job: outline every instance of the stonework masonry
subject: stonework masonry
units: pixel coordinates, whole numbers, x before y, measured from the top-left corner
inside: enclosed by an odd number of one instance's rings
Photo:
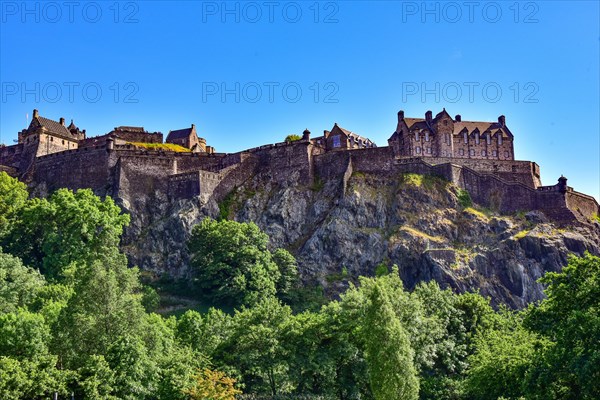
[[[231,154],[218,153],[197,136],[195,127],[170,132],[169,142],[189,147],[189,152],[176,152],[160,147],[164,136],[159,132],[149,133],[141,127],[118,127],[104,135],[89,138],[72,123],[66,128],[62,118],[59,123],[42,117],[34,110],[34,119],[28,128],[19,133],[19,144],[0,147],[0,169],[30,184],[35,195],[44,196],[61,187],[73,189],[90,188],[99,196],[112,196],[126,209],[140,196],[149,196],[165,202],[196,198],[205,204],[211,200],[220,202],[233,190],[257,174],[262,174],[276,185],[311,185],[324,180],[338,180],[342,191],[352,172],[374,174],[393,179],[401,173],[429,174],[439,176],[468,191],[475,202],[503,213],[521,211],[540,210],[557,223],[589,223],[599,212],[598,202],[592,197],[575,191],[562,176],[554,186],[541,186],[540,167],[535,162],[514,160],[513,133],[507,128],[504,116],[500,116],[497,122],[464,122],[459,114],[452,119],[444,109],[434,117],[429,110],[423,119],[405,117],[402,111],[398,113],[398,124],[386,147],[378,147],[371,141],[336,125],[323,136],[311,139],[309,130],[305,130],[301,140],[266,145]],[[146,143],[159,145],[142,148],[133,144]]]

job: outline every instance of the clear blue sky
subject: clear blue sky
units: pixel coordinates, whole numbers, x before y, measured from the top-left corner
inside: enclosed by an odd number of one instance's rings
[[[563,173],[575,189],[600,198],[599,55],[600,35],[598,2],[549,1],[531,2],[370,2],[350,1],[328,2],[165,2],[151,1],[78,3],[1,1],[0,78],[3,87],[0,102],[0,141],[10,145],[34,108],[50,119],[71,118],[90,135],[104,134],[119,125],[134,125],[165,133],[195,123],[201,135],[220,152],[232,152],[281,140],[289,133],[301,133],[306,127],[316,135],[337,123],[384,146],[395,128],[397,110],[404,109],[406,116],[421,117],[428,109],[436,113],[445,107],[451,115],[461,114],[464,120],[494,121],[502,113],[515,136],[516,158],[536,161],[541,167],[543,184],[550,185]]]

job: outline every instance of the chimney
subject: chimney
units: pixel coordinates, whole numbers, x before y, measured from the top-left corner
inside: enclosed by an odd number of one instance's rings
[[[39,113],[37,109],[34,109],[33,112],[33,118],[37,118],[39,115]]]
[[[455,121],[457,122],[461,122],[461,115],[459,114],[458,113],[455,117]]]
[[[404,118],[404,111],[402,110],[401,109],[398,113],[398,120],[399,122],[403,120]]]
[[[324,132],[324,137],[327,138],[329,137],[330,131],[326,130],[322,131]]]
[[[430,110],[426,112],[425,117],[425,118],[427,122],[431,122],[432,120],[432,110],[431,112]]]
[[[63,126],[65,126],[65,120],[62,116],[60,119],[60,124]]]
[[[505,117],[504,115],[500,115],[498,118],[498,122],[503,128],[505,125]]]
[[[311,132],[307,129],[305,129],[303,133],[302,140],[309,140],[310,138],[310,134]]]
[[[195,124],[192,123],[191,126],[192,129],[195,129]]]

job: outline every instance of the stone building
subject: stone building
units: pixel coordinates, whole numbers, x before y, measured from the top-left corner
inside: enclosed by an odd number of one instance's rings
[[[338,126],[336,122],[331,130],[332,131],[325,130],[324,135],[313,139],[313,142],[321,145],[328,151],[334,151],[358,149],[371,148],[376,147],[375,143],[370,140],[355,133]],[[306,130],[303,135],[303,139],[308,138],[307,133],[311,134]]]
[[[433,118],[431,111],[427,111],[424,118],[405,118],[403,110],[399,112],[397,128],[388,141],[390,147],[392,147],[396,156],[426,157],[445,157],[490,160],[514,160],[513,135],[506,125],[504,115],[499,116],[497,122],[486,122],[462,121],[461,115],[456,115],[453,119],[444,109]]]
[[[78,148],[79,141],[84,140],[86,135],[85,130],[81,131],[74,125],[72,120],[69,127],[65,126],[65,119],[61,117],[58,122],[53,120],[40,116],[38,110],[34,108],[32,120],[27,128],[18,133],[18,143],[24,146],[24,151],[35,149],[33,151],[36,157],[72,149]]]
[[[176,144],[186,148],[190,149],[194,152],[215,152],[210,146],[206,147],[206,139],[198,137],[196,129],[195,124],[191,124],[191,128],[188,128],[170,131],[166,139],[166,143]]]
[[[231,154],[217,153],[198,136],[194,124],[189,128],[170,131],[166,142],[188,147],[192,152],[180,152],[161,145],[140,146],[139,143],[162,144],[163,136],[160,132],[148,133],[143,127],[121,126],[106,134],[90,138],[73,123],[65,127],[64,117],[56,121],[39,116],[36,109],[29,127],[20,132],[17,145],[0,147],[0,169],[30,184],[35,193],[44,195],[63,186],[72,189],[91,188],[98,194],[115,196],[127,208],[139,199],[154,196],[172,200],[196,198],[220,202],[233,190],[258,173],[268,176],[271,181],[280,185],[297,184],[312,186],[315,179],[338,182],[343,191],[354,172],[374,174],[384,179],[395,179],[399,173],[433,174],[442,177],[469,192],[474,202],[501,212],[540,210],[554,221],[590,223],[600,211],[597,200],[570,188],[563,176],[556,185],[542,186],[539,167],[535,162],[514,160],[513,135],[506,125],[504,116],[500,116],[497,122],[462,121],[460,114],[452,118],[444,109],[433,118],[431,111],[426,112],[425,118],[405,118],[403,111],[399,112],[396,130],[389,139],[389,146],[378,147],[369,139],[335,125],[321,137],[311,138],[307,128],[299,140],[265,145]]]

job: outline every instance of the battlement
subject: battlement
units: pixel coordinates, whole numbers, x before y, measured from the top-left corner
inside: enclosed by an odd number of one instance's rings
[[[388,141],[389,146],[379,147],[366,138],[336,125],[322,136],[311,138],[309,129],[304,130],[300,140],[266,144],[235,153],[218,153],[196,134],[196,126],[169,132],[168,146],[163,145],[161,132],[148,133],[143,127],[120,126],[105,135],[88,138],[72,123],[66,128],[63,119],[58,123],[37,115],[27,131],[20,136],[21,144],[0,147],[0,168],[31,183],[37,194],[44,195],[58,188],[92,188],[98,195],[110,195],[118,198],[125,208],[139,196],[152,196],[164,201],[198,198],[202,201],[220,201],[229,193],[255,175],[281,186],[296,185],[311,186],[317,177],[321,180],[339,180],[344,188],[353,171],[379,175],[393,179],[399,173],[435,174],[468,191],[475,202],[505,212],[524,210],[541,210],[560,222],[589,220],[599,212],[598,202],[592,197],[578,192],[566,185],[566,178],[561,177],[556,185],[542,186],[539,166],[535,162],[514,160],[513,135],[507,127],[505,118],[501,115],[496,122],[464,122],[459,114],[453,119],[444,110],[433,117],[430,111],[422,118],[406,118],[400,111],[396,129]],[[144,143],[148,146],[135,145],[129,142]],[[187,147],[185,151],[172,144]]]

